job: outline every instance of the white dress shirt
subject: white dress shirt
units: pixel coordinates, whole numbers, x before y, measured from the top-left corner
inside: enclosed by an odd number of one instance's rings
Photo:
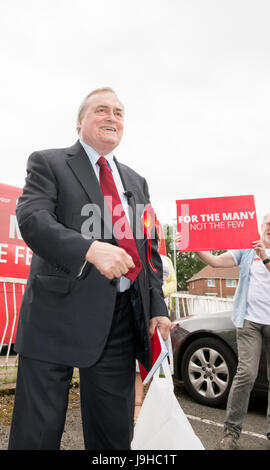
[[[125,192],[116,164],[114,160],[114,156],[113,152],[103,156],[104,156],[108,162],[111,169],[114,181],[119,194],[120,199],[128,221],[130,222],[128,201]],[[84,149],[91,163],[97,177],[98,181],[100,181],[99,178],[100,168],[97,162],[101,155],[95,150],[90,146],[84,142],[80,138],[80,142]],[[119,278],[118,282],[117,291],[122,292],[129,288],[131,284],[130,280],[123,276]]]

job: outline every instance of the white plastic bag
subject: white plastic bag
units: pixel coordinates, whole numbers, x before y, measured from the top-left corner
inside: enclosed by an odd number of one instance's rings
[[[167,358],[162,362],[162,368],[166,377],[159,377],[159,368],[154,375],[143,403],[134,431],[134,437],[131,446],[131,450],[205,450],[201,442],[194,432],[189,422],[179,404],[174,392],[173,382]]]

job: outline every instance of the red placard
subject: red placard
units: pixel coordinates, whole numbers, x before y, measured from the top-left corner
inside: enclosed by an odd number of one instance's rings
[[[17,201],[22,192],[21,188],[0,184],[0,277],[7,277],[12,278],[27,279],[29,274],[29,270],[32,254],[31,250],[26,245],[21,236],[15,214]]]
[[[24,284],[15,281],[28,278],[32,252],[22,239],[15,214],[17,201],[22,192],[21,188],[0,184],[0,344],[6,345],[10,341],[14,344],[20,307],[25,286]]]
[[[143,384],[147,384],[150,380],[155,372],[168,354],[168,350],[159,330],[156,328],[150,342],[151,352],[151,367],[149,373],[140,362],[138,363]]]
[[[177,229],[181,234],[182,238],[179,247],[179,251],[185,252],[192,251],[238,249],[252,248],[252,242],[259,239],[257,220],[254,199],[254,195],[237,196],[176,200],[177,210]]]

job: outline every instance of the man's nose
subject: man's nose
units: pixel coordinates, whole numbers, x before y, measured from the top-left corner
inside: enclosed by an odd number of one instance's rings
[[[115,122],[116,120],[116,118],[113,110],[109,110],[111,111],[108,111],[106,118],[108,120]]]

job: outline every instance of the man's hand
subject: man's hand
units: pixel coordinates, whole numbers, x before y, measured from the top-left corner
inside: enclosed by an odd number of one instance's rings
[[[129,269],[135,267],[132,257],[123,249],[105,242],[94,241],[87,252],[86,256],[86,260],[90,263],[94,264],[97,270],[108,279],[118,278],[127,273]]]
[[[158,317],[153,317],[150,321],[149,327],[149,331],[150,339],[153,335],[156,327],[159,328],[162,338],[166,341],[170,332],[171,328],[171,322],[169,318],[165,316],[156,316]]]
[[[261,239],[257,241],[252,242],[253,248],[258,256],[263,260],[267,258],[267,255],[265,250],[265,246]]]

